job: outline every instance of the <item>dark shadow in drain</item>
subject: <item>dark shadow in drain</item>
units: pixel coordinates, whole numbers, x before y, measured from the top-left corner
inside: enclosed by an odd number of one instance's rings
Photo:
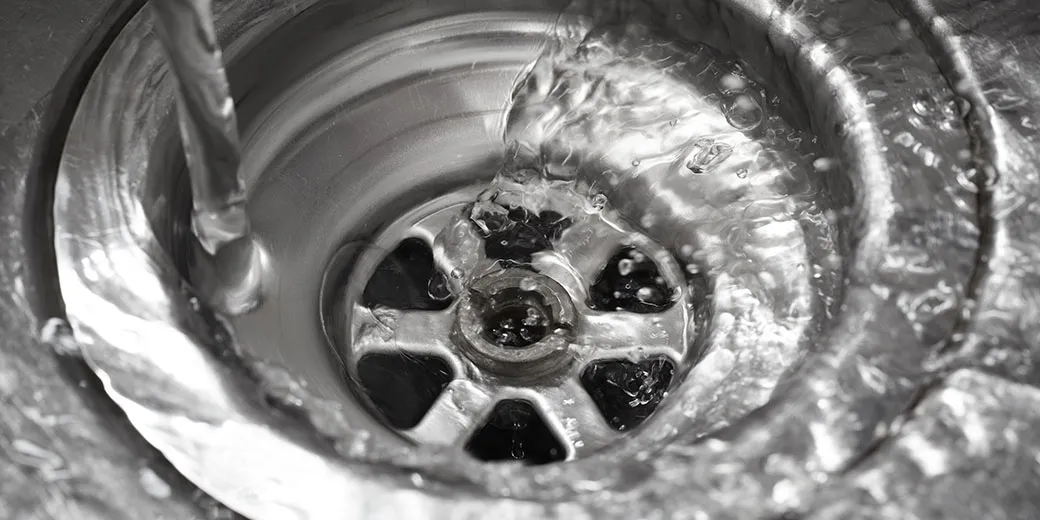
[[[432,250],[422,241],[414,237],[402,241],[379,265],[365,288],[362,300],[363,304],[368,307],[383,306],[395,309],[430,310],[444,310],[450,306],[451,297],[444,274],[435,269]]]
[[[623,360],[609,360],[591,364],[581,374],[582,385],[589,394],[610,426],[619,431],[628,431],[641,425],[657,408],[664,396],[672,380],[675,366],[665,358],[656,358],[635,362]]]
[[[368,354],[358,361],[358,370],[359,382],[373,404],[391,426],[397,429],[409,429],[419,424],[427,412],[452,379],[452,372],[448,365],[440,358],[435,356],[410,356],[402,354],[380,354]]]
[[[545,464],[564,460],[566,453],[562,445],[530,403],[523,400],[503,400],[497,404],[487,422],[467,443],[466,450],[478,459],[489,461],[520,461],[531,465]]]
[[[587,305],[594,310],[609,311],[625,311],[637,313],[657,313],[668,309],[674,302],[673,291],[664,280],[656,263],[646,254],[634,247],[629,246],[621,249],[610,258],[590,289]]]

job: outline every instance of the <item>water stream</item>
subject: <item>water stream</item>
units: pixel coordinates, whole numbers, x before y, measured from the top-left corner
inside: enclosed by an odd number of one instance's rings
[[[196,286],[218,309],[231,314],[246,312],[258,304],[262,255],[251,239],[244,186],[239,174],[241,151],[237,118],[227,79],[220,47],[217,43],[210,0],[164,0],[151,3],[156,33],[163,47],[176,87],[177,111],[181,140],[189,173],[192,195],[192,229],[201,248],[197,253]]]

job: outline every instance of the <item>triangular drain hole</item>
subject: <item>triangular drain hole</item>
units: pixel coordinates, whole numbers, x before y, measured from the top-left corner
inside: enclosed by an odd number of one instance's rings
[[[433,252],[425,242],[416,238],[409,238],[404,240],[388,255],[381,262],[367,283],[362,298],[362,303],[368,307],[384,306],[394,309],[430,310],[443,310],[450,306],[451,298],[445,276],[434,267]]]
[[[563,461],[566,455],[564,447],[550,429],[531,403],[523,400],[503,400],[497,404],[485,425],[471,437],[466,446],[466,450],[478,459],[488,461],[502,461],[513,460],[535,465]]]
[[[660,403],[672,381],[674,366],[669,360],[662,358],[655,358],[636,362],[621,360],[602,361],[589,365],[581,374],[582,385],[589,394],[610,426],[619,431],[626,431],[636,428],[650,416]]]
[[[673,304],[673,291],[664,280],[656,263],[647,255],[635,247],[627,246],[620,249],[608,262],[590,289],[587,305],[594,310],[609,311],[625,311],[637,313],[655,313],[664,311]]]
[[[357,367],[359,382],[371,402],[391,426],[398,429],[408,429],[418,425],[437,398],[452,379],[452,370],[440,357],[377,353],[363,356],[358,362]]]

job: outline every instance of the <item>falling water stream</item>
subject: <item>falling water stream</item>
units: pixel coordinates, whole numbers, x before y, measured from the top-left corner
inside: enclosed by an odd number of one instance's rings
[[[164,0],[150,3],[157,33],[176,83],[177,113],[181,137],[192,189],[192,229],[201,248],[197,253],[196,285],[209,301],[222,311],[233,314],[245,312],[258,304],[262,255],[250,235],[250,225],[246,210],[245,190],[239,174],[241,152],[237,117],[229,89],[220,47],[217,43],[210,0]]]

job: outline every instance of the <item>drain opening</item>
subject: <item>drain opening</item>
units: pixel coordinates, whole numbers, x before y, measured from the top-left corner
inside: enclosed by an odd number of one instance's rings
[[[572,224],[571,220],[554,211],[547,210],[535,213],[521,206],[503,206],[493,202],[475,203],[470,213],[470,220],[476,227],[484,241],[485,253],[488,258],[501,260],[513,265],[529,264],[534,253],[553,249],[551,241],[558,239],[563,231]]]
[[[567,456],[564,447],[546,424],[544,420],[531,403],[524,400],[503,400],[496,405],[486,423],[467,442],[465,449],[476,458],[487,461],[519,461],[529,464],[536,465],[562,461]]]
[[[655,313],[665,311],[674,303],[673,288],[669,287],[655,262],[646,254],[637,248],[629,246],[621,249],[613,255],[590,288],[587,305],[594,310],[611,311],[625,311],[639,313]]]
[[[508,348],[525,348],[546,337],[552,324],[552,313],[543,296],[537,292],[524,290],[517,288],[509,288],[492,294],[481,302],[482,307],[483,335],[487,341]]]
[[[408,429],[418,425],[439,396],[453,378],[452,371],[443,360],[435,356],[419,356],[400,354],[378,354],[367,354],[358,361],[357,368],[359,383],[373,405],[391,427],[398,429]]]
[[[421,239],[409,238],[400,242],[390,254],[386,256],[378,266],[365,287],[362,297],[363,304],[368,307],[382,306],[394,309],[409,310],[443,310],[449,307],[452,300],[444,274],[435,269],[432,250]]]
[[[656,409],[665,395],[674,375],[674,365],[668,359],[656,358],[636,362],[624,360],[612,360],[596,362],[585,368],[581,375],[582,386],[588,393],[610,426],[619,431],[629,431],[641,425]]]

